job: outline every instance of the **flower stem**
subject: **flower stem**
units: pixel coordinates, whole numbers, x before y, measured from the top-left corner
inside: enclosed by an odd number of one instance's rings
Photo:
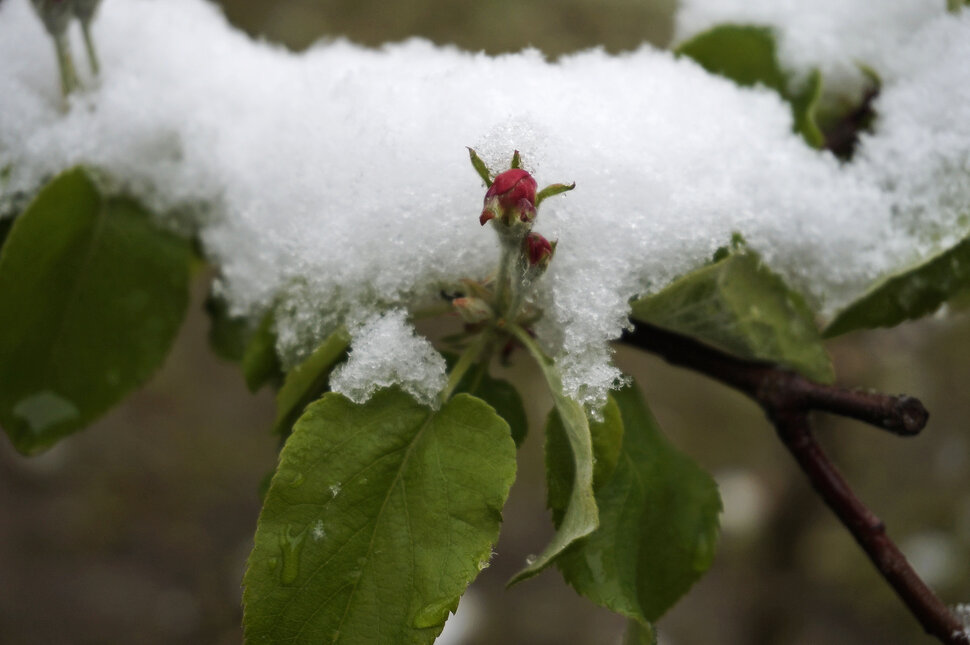
[[[71,55],[67,40],[65,35],[54,36],[55,47],[59,68],[62,94],[65,99],[78,87],[78,79]]]
[[[491,340],[491,332],[483,332],[475,337],[462,354],[459,359],[450,372],[446,386],[440,395],[440,400],[443,404],[448,401],[469,369],[476,363],[482,354],[485,347]]]
[[[100,71],[100,66],[99,61],[90,31],[90,22],[82,22],[81,27],[86,50],[90,66],[93,74],[98,75]]]

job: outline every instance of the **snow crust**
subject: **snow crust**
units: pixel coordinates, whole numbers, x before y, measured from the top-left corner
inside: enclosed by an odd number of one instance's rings
[[[545,314],[537,329],[539,341],[561,362],[566,390],[590,405],[600,401],[620,374],[611,366],[608,342],[621,334],[631,296],[653,291],[705,261],[737,231],[825,315],[859,295],[874,280],[924,257],[967,235],[970,174],[970,15],[946,16],[936,2],[869,3],[864,0],[819,3],[741,2],[723,18],[756,18],[753,7],[783,6],[768,17],[785,16],[792,65],[870,56],[885,79],[877,127],[848,167],[792,135],[790,109],[770,90],[739,88],[683,59],[647,47],[617,57],[591,50],[548,62],[537,50],[492,58],[415,40],[371,50],[337,40],[296,55],[238,33],[203,0],[105,0],[93,29],[102,57],[102,76],[62,111],[53,48],[26,0],[7,0],[0,5],[0,167],[10,164],[10,177],[0,185],[0,205],[71,165],[82,163],[103,172],[112,189],[131,192],[170,221],[198,230],[207,255],[222,268],[220,288],[237,314],[254,316],[276,309],[280,352],[291,365],[339,325],[348,325],[354,338],[350,362],[334,376],[334,388],[360,401],[378,384],[400,382],[419,398],[430,401],[443,382],[444,362],[415,334],[405,316],[463,277],[485,278],[499,259],[495,234],[477,223],[485,189],[468,162],[466,146],[476,147],[493,169],[504,169],[515,148],[540,184],[576,181],[576,190],[543,203],[535,229],[560,245],[536,292]],[[691,0],[681,16],[683,33],[720,18]],[[830,43],[815,57],[794,35],[798,26],[809,43]]]

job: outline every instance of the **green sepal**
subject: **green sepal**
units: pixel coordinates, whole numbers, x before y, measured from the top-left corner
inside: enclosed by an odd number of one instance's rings
[[[559,183],[550,185],[544,188],[537,193],[535,201],[535,207],[538,208],[541,203],[547,198],[573,190],[576,186],[575,182],[568,185]]]
[[[484,162],[478,155],[474,149],[468,147],[469,154],[471,162],[475,170],[487,187],[491,188],[493,182],[488,169]]]
[[[521,159],[519,151],[515,150],[511,161],[510,168],[517,169],[521,167]]]

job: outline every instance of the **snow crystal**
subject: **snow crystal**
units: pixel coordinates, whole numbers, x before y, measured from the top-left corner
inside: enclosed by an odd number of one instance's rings
[[[331,387],[357,402],[364,402],[379,388],[397,385],[414,396],[417,400],[435,406],[437,394],[446,386],[445,362],[428,340],[417,335],[406,319],[407,313],[402,310],[393,310],[386,313],[373,316],[351,332],[353,343],[348,361],[336,369],[331,378]],[[336,496],[340,489],[339,485],[331,487],[331,493]]]
[[[362,401],[378,387],[396,384],[429,403],[444,383],[444,361],[410,324],[409,313],[464,277],[482,279],[495,269],[499,248],[493,232],[477,224],[485,189],[468,162],[465,146],[474,146],[495,170],[503,168],[516,148],[540,184],[576,181],[576,191],[544,201],[535,230],[559,242],[555,259],[537,287],[536,302],[546,313],[535,330],[542,345],[560,360],[566,390],[590,405],[600,401],[620,375],[611,364],[609,344],[624,328],[630,297],[656,290],[708,259],[736,230],[825,315],[859,294],[873,281],[966,235],[965,205],[970,203],[970,99],[970,17],[943,15],[937,3],[827,3],[806,32],[821,43],[817,60],[851,61],[873,52],[885,81],[877,126],[849,166],[810,148],[791,132],[791,112],[775,93],[759,88],[742,89],[668,53],[646,47],[617,57],[593,50],[549,62],[537,50],[492,58],[415,40],[371,50],[343,42],[323,43],[300,55],[253,40],[230,27],[216,9],[201,0],[105,0],[93,30],[103,60],[100,80],[78,65],[87,89],[62,110],[52,46],[26,0],[7,0],[0,5],[0,168],[10,165],[9,179],[0,188],[0,206],[71,165],[83,163],[102,172],[111,189],[131,192],[170,222],[197,230],[207,255],[221,268],[220,288],[237,314],[255,316],[275,310],[280,352],[291,365],[342,324],[353,333],[351,358],[333,376],[334,389]],[[786,20],[805,26],[808,8],[784,2]],[[701,26],[699,1],[689,3],[680,24]],[[875,55],[892,40],[896,59]],[[842,26],[850,4],[859,18]],[[810,46],[790,44],[792,53]]]

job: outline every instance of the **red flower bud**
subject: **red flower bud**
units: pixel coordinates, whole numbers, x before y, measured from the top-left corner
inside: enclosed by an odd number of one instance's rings
[[[537,183],[528,172],[519,168],[513,168],[498,175],[486,193],[484,201],[484,208],[479,221],[483,225],[491,219],[498,218],[507,226],[511,225],[516,218],[529,224],[535,217],[535,206]]]
[[[526,254],[530,267],[537,267],[544,270],[548,265],[552,258],[555,250],[556,242],[551,243],[539,233],[530,232],[525,239],[524,245]]]

